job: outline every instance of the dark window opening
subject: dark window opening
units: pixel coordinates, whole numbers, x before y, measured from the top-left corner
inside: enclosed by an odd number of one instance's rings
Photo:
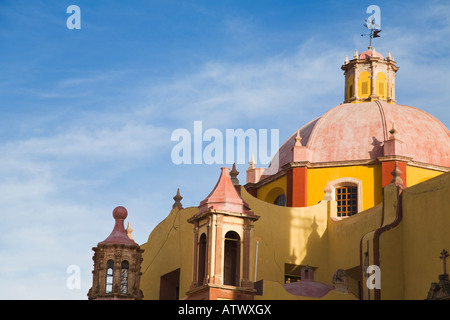
[[[198,286],[202,286],[205,277],[206,263],[206,235],[203,233],[200,237],[199,243],[198,254],[198,278],[197,280]]]
[[[223,283],[226,285],[237,286],[239,285],[240,251],[240,238],[238,234],[234,231],[230,231],[225,234],[224,257],[224,278]]]
[[[337,213],[338,217],[344,217],[353,215],[357,213],[357,187],[347,186],[336,188]]]
[[[279,206],[285,206],[285,195],[283,194],[279,196],[275,199],[274,204],[278,205]]]

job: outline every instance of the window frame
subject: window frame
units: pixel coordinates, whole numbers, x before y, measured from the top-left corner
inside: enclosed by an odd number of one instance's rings
[[[357,186],[341,186],[335,188],[335,193],[337,205],[337,216],[342,218],[347,217],[354,215],[358,213],[357,206]]]
[[[120,283],[120,294],[126,294],[128,293],[128,289],[129,271],[129,263],[127,260],[123,260],[121,264]]]
[[[342,187],[357,187],[356,195],[357,193],[357,210],[356,214],[363,211],[363,185],[361,180],[355,178],[349,177],[344,177],[328,182],[328,186],[332,189],[329,190],[332,201],[336,201],[336,189]],[[332,218],[339,220],[344,218],[348,218],[349,216],[342,217],[337,215],[337,208],[336,213]]]
[[[105,286],[105,294],[111,294],[113,293],[114,273],[114,260],[111,259],[107,261],[106,266]],[[111,272],[109,275],[108,271],[111,270]]]

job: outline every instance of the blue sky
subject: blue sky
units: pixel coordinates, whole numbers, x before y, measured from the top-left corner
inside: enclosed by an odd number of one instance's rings
[[[178,128],[192,130],[194,121],[202,120],[204,129],[279,129],[281,144],[297,129],[343,101],[344,83],[341,67],[347,54],[351,59],[356,48],[360,53],[368,47],[368,39],[360,36],[367,30],[362,26],[368,5],[375,4],[381,8],[382,37],[374,40],[376,50],[386,56],[389,49],[400,67],[396,81],[396,96],[398,103],[420,108],[436,117],[449,128],[450,122],[448,107],[450,93],[447,76],[450,72],[450,4],[446,1],[325,1],[263,0],[171,1],[1,0],[0,5],[0,203],[3,208],[0,241],[0,299],[85,299],[92,282],[92,247],[107,237],[113,227],[112,210],[119,205],[127,207],[135,241],[145,243],[151,231],[170,211],[177,188],[181,189],[183,206],[197,206],[215,185],[222,165],[174,165],[171,160],[171,133]],[[68,30],[66,8],[73,3],[81,8],[81,30]],[[68,290],[66,268],[75,264],[81,269],[81,289]],[[239,165],[240,181],[244,184],[247,165]]]

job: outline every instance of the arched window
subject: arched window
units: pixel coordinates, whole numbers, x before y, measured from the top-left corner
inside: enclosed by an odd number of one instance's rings
[[[200,237],[199,241],[198,260],[198,278],[197,280],[198,286],[202,286],[205,277],[206,259],[206,236],[204,232]]]
[[[363,187],[362,181],[358,179],[350,177],[344,177],[332,181],[327,183],[326,189],[324,190],[327,196],[332,200],[337,202],[337,209],[336,216],[331,218],[336,218],[347,217],[355,214],[362,211],[363,207],[363,199],[362,195]]]
[[[224,285],[238,286],[240,276],[239,272],[240,268],[240,238],[238,234],[234,231],[230,231],[225,234],[224,255],[224,276],[223,281]]]
[[[105,293],[112,293],[113,285],[114,266],[114,262],[113,260],[109,260],[107,261],[106,272],[106,280]]]
[[[285,206],[285,195],[283,194],[279,196],[275,199],[274,204],[278,205],[279,206]]]
[[[337,213],[338,217],[345,217],[355,215],[358,211],[358,195],[356,186],[344,186],[336,188]]]
[[[128,281],[129,269],[129,265],[128,261],[123,261],[121,265],[121,269],[120,286],[120,292],[121,294],[125,294],[128,293]]]

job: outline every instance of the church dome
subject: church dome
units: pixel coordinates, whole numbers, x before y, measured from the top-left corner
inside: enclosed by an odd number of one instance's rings
[[[399,140],[402,147],[402,154],[396,154],[408,157],[414,162],[446,167],[450,167],[450,132],[441,122],[429,114],[419,109],[409,106],[389,103],[381,100],[359,103],[345,103],[333,108],[320,117],[303,126],[299,131],[294,133],[280,148],[278,162],[278,171],[284,165],[291,162],[306,161],[313,163],[322,163],[339,161],[368,160],[386,156],[385,142],[393,138],[390,131],[394,123],[395,129],[395,139]],[[296,155],[294,148],[303,150]],[[296,143],[300,147],[293,148]]]
[[[375,50],[375,48],[369,47],[368,50],[365,51],[360,54],[358,58],[361,59],[366,59],[372,57],[377,57],[381,59],[384,59],[384,56]]]

